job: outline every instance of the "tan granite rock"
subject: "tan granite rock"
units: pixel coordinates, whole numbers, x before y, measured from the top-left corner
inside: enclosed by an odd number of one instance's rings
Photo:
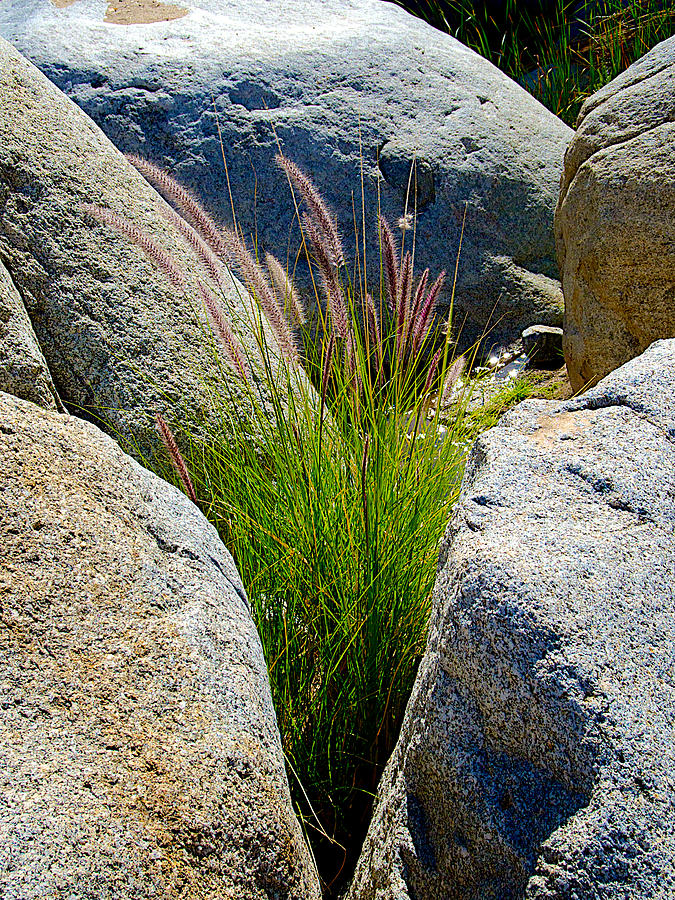
[[[0,390],[31,401],[45,408],[52,409],[61,408],[61,404],[22,301],[8,271],[0,261]]]
[[[319,900],[318,882],[292,808],[263,653],[236,567],[211,526],[185,496],[123,454],[113,440],[88,423],[0,393],[0,875],[2,899],[137,900]]]
[[[576,133],[566,153],[564,171],[555,221],[556,238],[565,300],[564,350],[572,388],[582,390],[646,349],[655,340],[675,335],[675,37],[663,42],[593,96],[582,107]]]

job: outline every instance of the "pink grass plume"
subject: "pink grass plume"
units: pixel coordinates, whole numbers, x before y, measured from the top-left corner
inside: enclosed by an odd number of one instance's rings
[[[234,333],[231,323],[209,291],[198,281],[199,290],[215,335],[221,343],[229,363],[245,382],[251,383],[251,371],[242,349]]]
[[[429,270],[427,267],[422,274],[415,293],[411,307],[410,316],[412,323],[414,321],[423,301],[428,282],[429,274]]]
[[[140,174],[151,184],[168,200],[175,204],[187,220],[199,233],[218,255],[224,259],[228,257],[230,248],[219,227],[212,218],[190,192],[161,168],[135,155],[128,155],[127,158]]]
[[[331,263],[323,237],[316,228],[313,221],[307,214],[303,212],[302,219],[302,227],[304,232],[310,240],[314,252],[315,260],[318,266],[331,318],[331,322],[338,336],[346,340],[351,334],[350,320],[343,292],[340,286],[336,267]]]
[[[451,402],[453,389],[455,385],[465,370],[467,361],[465,356],[460,356],[453,362],[446,372],[441,400],[441,407],[446,406]]]
[[[288,310],[296,324],[306,324],[306,315],[297,292],[285,269],[278,259],[268,252],[265,258],[268,271],[278,297],[283,300],[284,310]]]
[[[436,279],[429,291],[412,325],[412,339],[413,353],[416,354],[424,343],[430,328],[433,313],[441,290],[445,280],[446,273],[443,270]]]
[[[345,260],[342,245],[335,218],[329,211],[320,194],[308,176],[293,162],[279,154],[276,158],[277,163],[283,170],[289,179],[297,188],[309,210],[313,223],[325,241],[325,245],[332,263],[338,267],[344,265]]]
[[[411,255],[408,251],[404,256],[401,268],[401,274],[396,305],[396,344],[397,354],[401,355],[404,353],[409,321],[411,286],[412,288],[412,260]]]
[[[179,450],[174,436],[166,422],[160,414],[156,414],[156,421],[161,439],[166,448],[172,464],[188,497],[196,504],[198,502],[195,490],[186,465],[184,460]]]
[[[161,269],[175,287],[185,288],[186,284],[185,276],[168,252],[162,248],[140,228],[124,217],[110,210],[94,204],[82,204],[83,211],[102,224],[106,224],[127,237],[142,250],[145,254],[157,267]]]
[[[396,303],[398,295],[399,262],[395,242],[392,231],[386,219],[380,214],[378,219],[384,265],[386,302],[390,313],[394,313],[396,309]]]
[[[285,361],[295,367],[299,362],[299,358],[296,340],[287,317],[263,270],[248,249],[241,238],[237,238],[234,250],[246,287],[255,299],[267,319],[276,338]]]

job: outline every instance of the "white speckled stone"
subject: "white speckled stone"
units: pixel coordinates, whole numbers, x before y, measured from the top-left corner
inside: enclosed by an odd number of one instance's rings
[[[5,900],[146,900],[153,897],[164,900],[319,900],[317,880],[292,807],[262,649],[236,567],[214,530],[185,496],[123,454],[117,445],[93,425],[0,393],[0,895]]]
[[[383,211],[395,222],[403,212],[411,161],[417,160],[417,265],[453,273],[465,205],[466,221],[455,308],[466,342],[482,332],[489,317],[495,326],[490,341],[514,339],[533,322],[560,325],[562,306],[552,227],[564,151],[573,134],[568,127],[482,57],[393,4],[367,0],[175,0],[188,14],[170,21],[122,26],[105,21],[108,4],[99,0],[81,0],[59,10],[47,0],[1,0],[0,32],[87,112],[119,147],[151,158],[184,180],[224,219],[231,220],[230,202],[217,127],[219,122],[238,218],[246,233],[257,230],[261,245],[285,259],[294,209],[285,179],[272,163],[279,139],[285,153],[308,171],[335,212],[346,238],[354,237],[352,194],[360,217],[360,181],[362,157],[368,221],[372,236],[379,184]],[[379,278],[377,241],[370,248],[372,278]]]

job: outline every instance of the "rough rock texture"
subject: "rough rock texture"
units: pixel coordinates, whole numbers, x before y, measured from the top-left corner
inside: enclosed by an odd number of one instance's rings
[[[203,313],[198,295],[178,292],[131,240],[89,218],[81,204],[94,202],[130,219],[164,249],[188,275],[195,271],[195,259],[161,213],[166,205],[83,112],[0,37],[0,254],[23,300],[58,392],[65,404],[103,417],[120,438],[137,442],[146,453],[155,441],[154,412],[161,411],[170,422],[197,418],[207,420],[213,415],[207,388],[222,383],[223,370],[205,350]],[[250,302],[246,291],[233,280],[230,289],[221,299],[228,314],[242,323]],[[232,406],[245,408],[249,396],[234,376],[227,384]],[[250,354],[255,354],[254,338],[241,326]]]
[[[656,339],[675,337],[675,78],[675,37],[663,42],[592,97],[582,107],[576,133],[567,152],[556,219],[556,237],[565,298],[565,354],[571,382],[576,391],[595,382],[642,351]]]
[[[0,390],[31,401],[45,408],[62,408],[58,396],[20,296],[8,272],[0,261]]]
[[[552,226],[564,151],[573,131],[486,60],[389,2],[364,0],[182,0],[188,14],[170,21],[124,26],[104,22],[106,7],[100,0],[81,0],[61,10],[41,0],[4,0],[0,5],[0,34],[12,42],[92,117],[119,147],[152,158],[186,182],[227,221],[231,214],[217,124],[221,131],[238,218],[247,234],[256,229],[262,246],[286,257],[294,210],[287,183],[273,163],[278,138],[284,152],[312,175],[353,245],[354,232],[353,193],[359,218],[362,156],[368,226],[373,231],[379,184],[384,212],[395,222],[403,213],[412,160],[416,160],[417,250],[417,266],[454,271],[464,210],[466,218],[455,309],[457,326],[465,321],[465,340],[480,334],[490,316],[495,328],[489,340],[512,340],[532,322],[561,325],[562,305]],[[375,241],[370,248],[371,271],[379,272],[378,249]],[[296,230],[291,239],[291,251],[298,245]]]
[[[522,336],[523,349],[528,358],[528,363],[533,366],[538,365],[543,367],[558,368],[563,365],[563,329],[551,326],[533,325],[523,331]]]
[[[318,886],[291,805],[264,659],[238,573],[212,527],[182,494],[135,463],[94,426],[0,393],[0,702],[0,895],[3,899],[142,900],[152,897],[204,900],[319,898]]]
[[[631,900],[675,897],[674,723],[675,714],[675,340],[656,342],[643,356],[625,365],[581,398],[564,402],[526,401],[477,441],[469,462],[460,501],[441,548],[430,636],[397,747],[383,776],[373,821],[349,896],[351,900]]]

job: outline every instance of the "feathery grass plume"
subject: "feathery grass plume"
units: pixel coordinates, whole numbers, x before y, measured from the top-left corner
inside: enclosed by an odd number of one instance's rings
[[[109,210],[95,204],[82,204],[83,211],[96,220],[113,228],[127,237],[140,248],[153,263],[164,272],[175,287],[182,288],[186,287],[186,278],[169,253],[164,250],[140,228],[124,217]]]
[[[187,190],[158,167],[137,157],[129,156],[130,160],[142,175],[176,204],[189,221],[185,222],[178,214],[167,216],[197,254],[207,270],[221,287],[228,288],[217,261],[229,262],[236,260],[242,270],[247,286],[266,316],[287,362],[296,365],[299,361],[296,341],[287,319],[263,271],[250,254],[241,238],[228,230],[220,230],[211,218]],[[175,285],[183,287],[187,284],[185,277],[168,254],[138,228],[124,218],[94,205],[88,205],[84,208],[94,217],[124,233],[142,248],[146,253],[171,279]],[[236,359],[236,345],[232,344],[233,352]],[[235,365],[240,368],[241,358]]]
[[[245,382],[250,384],[251,378],[251,371],[242,349],[236,337],[230,322],[210,292],[198,281],[198,287],[214,332],[220,341],[225,351],[229,363]]]
[[[422,396],[428,395],[437,373],[438,368],[445,349],[445,346],[440,346],[434,355],[430,363],[423,391]]]
[[[229,257],[231,249],[221,230],[211,217],[189,191],[161,168],[135,155],[128,155],[127,158],[145,179],[151,184],[168,200],[175,203],[185,218],[199,233],[218,255],[226,261]]]
[[[427,287],[429,275],[429,270],[427,267],[422,274],[417,287],[411,307],[410,316],[412,322],[414,322],[423,300],[425,292]]]
[[[440,400],[441,407],[446,406],[451,402],[454,386],[462,375],[466,367],[467,361],[465,356],[459,356],[452,364],[447,371],[445,376],[442,394]]]
[[[432,321],[432,316],[441,290],[444,283],[446,274],[444,269],[438,276],[428,293],[413,323],[412,339],[413,353],[417,353],[423,344],[428,334]]]
[[[299,363],[298,349],[295,337],[284,311],[262,268],[257,262],[246,246],[242,238],[237,237],[233,250],[247,288],[254,298],[265,315],[275,335],[280,348],[284,357],[288,363],[294,366]]]
[[[396,346],[398,355],[404,353],[409,321],[411,287],[412,285],[412,260],[410,252],[406,252],[401,267],[401,275],[399,285],[399,291],[396,303]]]
[[[284,300],[284,310],[288,309],[295,323],[299,325],[306,324],[307,317],[299,296],[284,267],[277,258],[268,252],[265,257],[267,268],[271,277],[273,285],[278,296]]]
[[[386,219],[380,214],[378,219],[385,276],[385,294],[389,312],[394,314],[398,295],[399,261],[395,243],[392,231]]]
[[[338,279],[337,268],[331,262],[324,239],[307,213],[303,213],[301,218],[303,230],[309,238],[319,270],[331,317],[331,323],[340,337],[346,340],[352,331],[344,295]]]
[[[174,436],[164,418],[158,413],[156,416],[156,423],[158,427],[158,431],[170,458],[172,465],[178,476],[189,498],[197,505],[197,496],[185,462],[179,450]]]
[[[128,237],[141,248],[151,261],[166,274],[174,286],[183,289],[187,287],[186,278],[169,253],[164,250],[138,227],[123,217],[101,207],[91,204],[87,204],[82,207],[91,216],[103,224],[108,225]],[[224,346],[228,359],[237,371],[247,382],[250,378],[250,372],[229,322],[202,283],[197,279],[197,285],[215,331]],[[211,266],[218,263],[218,259],[208,252],[209,248],[189,225],[174,211],[175,221],[172,215],[170,220],[188,240],[191,245],[204,250],[203,262],[210,274]],[[222,273],[216,270],[213,274],[216,281],[224,288],[228,285],[223,279]],[[185,226],[185,230],[180,228],[181,224]]]
[[[312,220],[316,228],[324,239],[324,246],[332,263],[338,267],[344,265],[345,260],[342,245],[335,218],[329,211],[317,189],[309,178],[297,165],[280,154],[276,158],[277,163],[283,170],[291,182],[296,186],[309,209]]]
[[[171,207],[163,207],[162,213],[167,220],[180,234],[198,257],[207,272],[218,287],[225,292],[229,290],[231,285],[224,272],[222,258],[217,255],[212,248],[202,237],[193,226],[188,223],[178,212]],[[222,235],[225,243],[233,246],[234,236],[226,232]]]

